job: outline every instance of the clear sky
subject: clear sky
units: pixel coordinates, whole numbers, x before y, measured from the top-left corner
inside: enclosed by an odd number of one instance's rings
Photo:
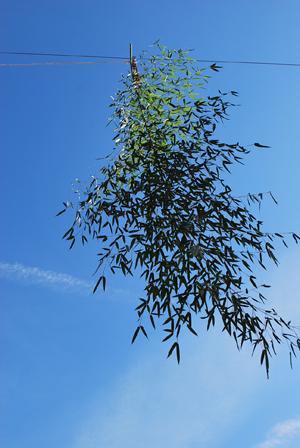
[[[71,217],[55,218],[63,200],[70,199],[74,178],[86,180],[97,172],[98,158],[110,152],[112,128],[106,128],[110,98],[127,66],[120,62],[95,65],[0,68],[1,209],[0,234],[1,327],[0,332],[1,358],[0,388],[1,404],[0,444],[4,448],[136,448],[140,447],[207,448],[300,448],[300,422],[299,359],[291,372],[285,351],[272,363],[270,380],[247,349],[238,354],[232,341],[217,331],[184,340],[181,366],[177,366],[175,359],[166,360],[166,348],[154,333],[148,341],[141,339],[131,347],[130,342],[135,323],[134,305],[142,283],[118,277],[111,279],[107,293],[90,294],[97,249],[94,245],[69,251],[61,238]],[[127,56],[130,41],[138,52],[159,38],[169,47],[194,48],[197,58],[300,62],[299,0],[243,0],[211,1],[193,0],[153,1],[2,0],[0,4],[0,50],[80,53]],[[299,192],[299,140],[300,68],[226,65],[211,81],[211,89],[238,90],[240,106],[233,111],[231,120],[224,128],[224,139],[247,144],[256,141],[270,145],[272,149],[251,154],[246,165],[234,171],[233,182],[239,194],[272,190],[279,200],[278,207],[267,201],[261,212],[269,231],[300,231]],[[279,248],[280,267],[262,275],[263,280],[272,284],[270,297],[284,315],[300,323],[299,282],[300,272],[299,249],[292,243],[288,249]],[[51,61],[59,59],[1,55],[0,63]]]

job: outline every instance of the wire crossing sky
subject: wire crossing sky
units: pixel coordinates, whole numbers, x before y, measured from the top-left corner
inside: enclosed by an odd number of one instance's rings
[[[45,56],[66,57],[89,58],[103,59],[119,61],[129,62],[129,58],[118,56],[89,55],[60,53],[30,52],[22,52],[4,51],[0,51],[0,54],[5,55],[14,55]],[[232,64],[260,65],[290,67],[300,67],[300,63],[288,63],[284,62],[264,61],[233,60],[205,59],[195,59],[199,62],[215,63]],[[35,64],[0,64],[1,67],[9,66],[42,65],[43,63]],[[80,63],[76,61],[73,61],[69,63],[75,65]],[[51,65],[51,61],[43,64],[47,65]],[[56,66],[61,64],[59,62],[55,62]],[[91,60],[88,64],[94,64]]]

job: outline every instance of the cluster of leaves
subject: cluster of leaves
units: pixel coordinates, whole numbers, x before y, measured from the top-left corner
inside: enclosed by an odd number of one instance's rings
[[[94,289],[107,284],[104,270],[107,266],[113,274],[119,270],[126,276],[138,271],[145,282],[145,295],[136,307],[138,322],[133,341],[140,332],[147,336],[145,315],[154,329],[160,321],[167,336],[162,340],[171,342],[169,354],[175,353],[179,362],[180,358],[179,337],[184,328],[196,335],[194,319],[197,315],[207,320],[207,330],[219,320],[226,332],[233,337],[239,349],[247,341],[260,350],[261,362],[269,373],[269,358],[276,350],[276,345],[286,340],[291,356],[295,356],[300,344],[295,327],[280,317],[274,309],[264,309],[266,298],[261,291],[269,285],[260,285],[253,272],[259,264],[264,270],[268,259],[277,264],[274,241],[281,240],[286,244],[284,235],[277,233],[265,233],[262,228],[262,222],[255,217],[249,204],[253,202],[261,203],[264,194],[249,194],[246,198],[236,197],[224,179],[232,164],[241,162],[250,149],[239,144],[220,142],[215,136],[218,127],[228,116],[228,110],[232,104],[229,99],[238,94],[234,91],[204,98],[199,95],[208,78],[186,51],[171,51],[158,44],[155,54],[141,60],[138,84],[130,75],[123,77],[121,90],[117,92],[112,104],[114,111],[112,118],[117,127],[114,141],[118,154],[101,169],[98,178],[94,178],[77,204],[74,222],[64,236],[72,247],[77,237],[85,244],[90,237],[100,243],[98,269],[102,270]],[[74,208],[69,202],[61,213],[70,206]],[[296,243],[300,238],[293,234]],[[212,70],[219,69],[213,64]],[[255,143],[258,148],[265,146]]]

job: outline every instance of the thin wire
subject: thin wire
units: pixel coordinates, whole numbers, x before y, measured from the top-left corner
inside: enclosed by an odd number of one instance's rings
[[[4,51],[0,51],[0,54],[11,55],[18,55],[41,56],[46,56],[67,57],[90,58],[98,59],[121,60],[128,61],[129,57],[115,56],[94,55],[82,54],[55,53],[33,52],[18,52]],[[198,62],[211,63],[236,64],[258,65],[277,66],[296,67],[300,67],[300,63],[269,62],[263,61],[257,61],[227,60],[197,59]]]
[[[223,60],[209,60],[199,59],[196,61],[201,62],[213,63],[234,64],[238,64],[259,65],[278,66],[299,67],[300,67],[300,63],[292,63],[272,62],[257,61],[253,61]]]
[[[91,65],[107,63],[112,63],[113,61],[109,60],[111,61],[49,61],[45,62],[29,63],[0,63],[0,68],[9,67],[27,67],[42,66],[46,66],[67,65]],[[126,63],[126,61],[123,62]]]
[[[95,55],[75,54],[56,53],[30,52],[16,52],[4,51],[0,51],[0,54],[13,55],[20,55],[41,56],[46,56],[65,57],[69,57],[88,58],[107,59],[128,60],[128,58],[117,56],[111,56]]]

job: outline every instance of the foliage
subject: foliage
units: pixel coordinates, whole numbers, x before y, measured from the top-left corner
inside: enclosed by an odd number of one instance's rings
[[[94,289],[106,286],[105,266],[113,273],[120,270],[124,275],[139,273],[145,282],[145,297],[140,299],[137,307],[138,323],[133,340],[141,333],[147,336],[144,317],[148,317],[153,328],[160,321],[166,334],[163,340],[171,342],[168,357],[174,352],[180,362],[179,335],[184,328],[196,335],[194,319],[197,315],[207,320],[207,330],[219,320],[226,332],[233,337],[239,349],[247,341],[253,345],[253,351],[260,349],[261,362],[269,373],[269,358],[276,350],[276,344],[287,341],[291,360],[300,346],[295,327],[280,317],[275,310],[263,307],[266,299],[262,292],[269,285],[259,284],[254,273],[258,266],[266,269],[268,259],[277,264],[274,241],[279,240],[286,244],[284,234],[264,232],[261,221],[252,213],[251,203],[261,203],[264,194],[236,197],[225,180],[232,164],[242,163],[243,156],[249,153],[250,149],[237,143],[221,143],[215,136],[219,126],[228,116],[228,110],[233,104],[228,99],[238,94],[234,91],[204,98],[200,95],[208,78],[186,51],[171,51],[158,44],[150,57],[141,57],[139,75],[135,62],[133,75],[123,76],[122,85],[111,105],[114,110],[112,118],[117,127],[114,141],[118,154],[105,166],[100,169],[100,176],[94,178],[77,205],[74,222],[64,236],[72,247],[77,237],[85,244],[90,237],[100,243],[98,269],[102,270]],[[219,68],[214,63],[210,68],[216,72]],[[265,148],[260,143],[254,143],[254,147]],[[297,243],[300,238],[295,234],[291,234]],[[66,203],[63,211],[74,204]]]

